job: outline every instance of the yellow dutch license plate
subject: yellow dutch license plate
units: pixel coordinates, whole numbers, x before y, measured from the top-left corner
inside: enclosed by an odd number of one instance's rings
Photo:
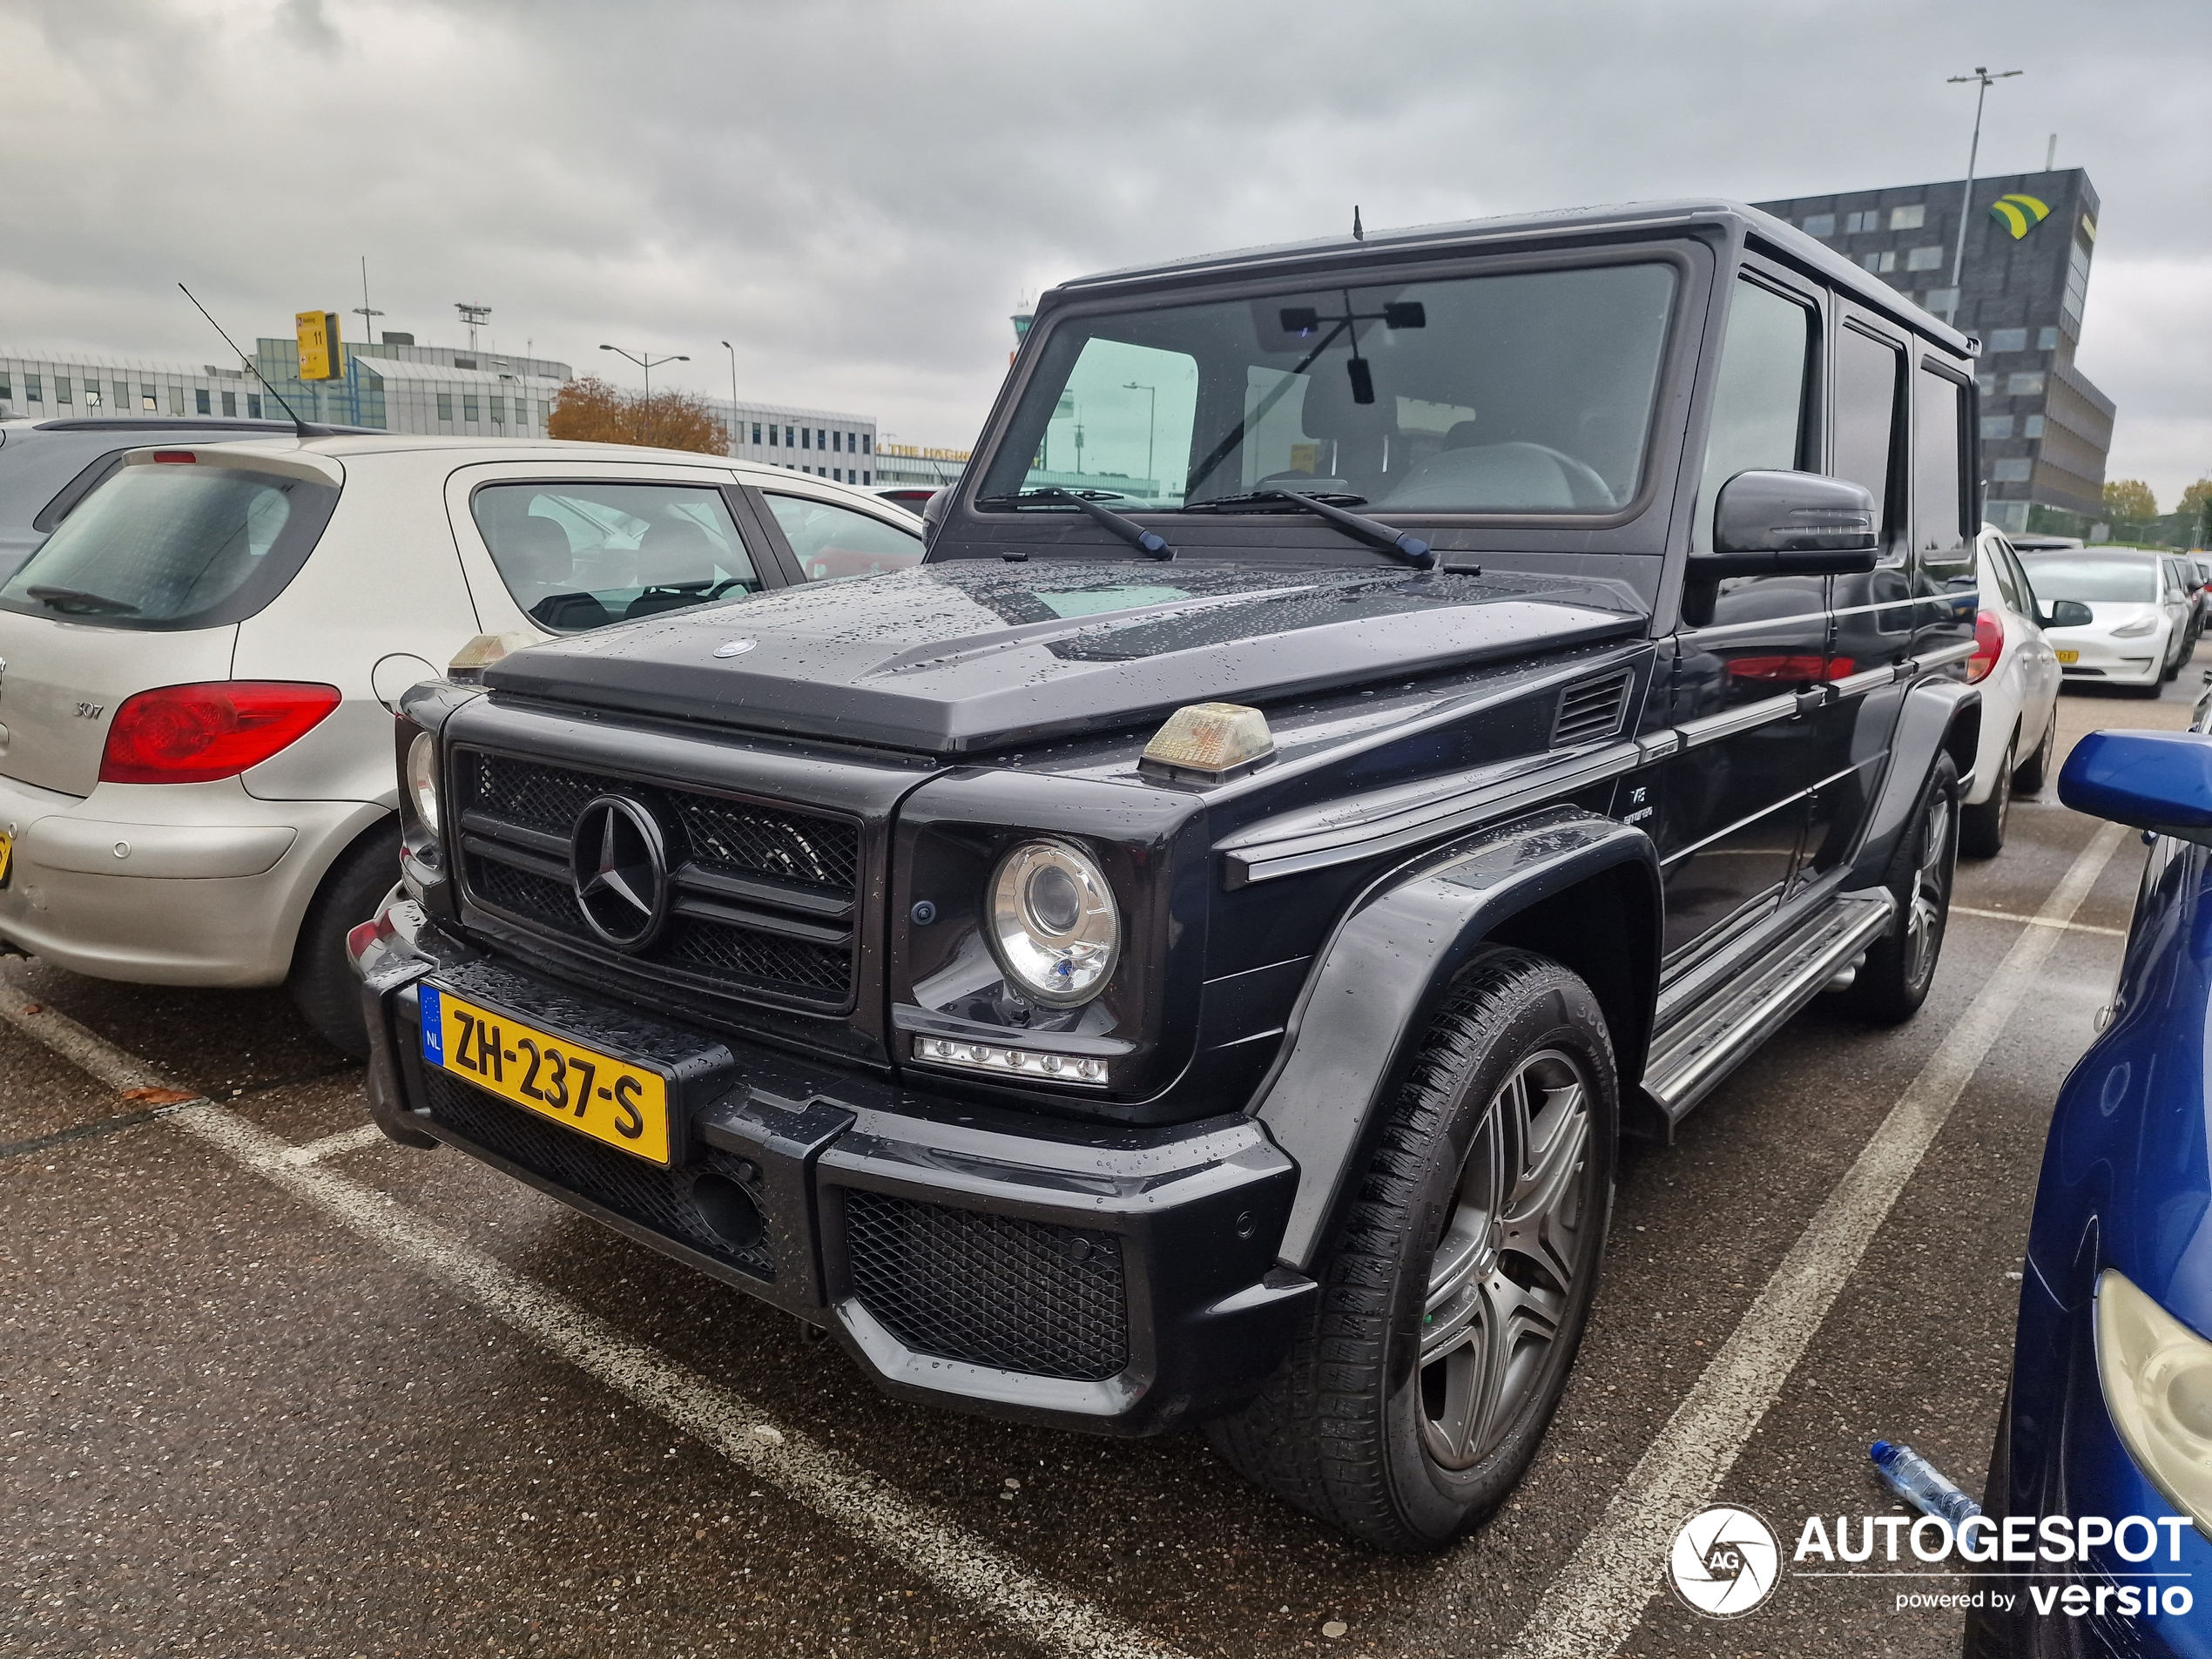
[[[626,1152],[665,1167],[671,1161],[667,1080],[662,1076],[459,997],[442,987],[426,983],[419,987],[422,1058],[430,1063],[518,1106]]]
[[[2078,650],[2062,650],[2055,651],[2056,660],[2062,664],[2071,664],[2078,662],[2080,654]]]
[[[0,885],[5,885],[11,860],[12,836],[5,831],[0,831]]]

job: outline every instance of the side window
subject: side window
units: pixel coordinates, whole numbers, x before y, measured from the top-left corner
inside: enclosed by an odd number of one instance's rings
[[[1750,469],[1801,469],[1807,435],[1806,409],[1816,314],[1810,308],[1748,280],[1739,280],[1734,296],[1720,365],[1693,534],[1693,551],[1710,551],[1716,503],[1720,489],[1737,474]]]
[[[2006,604],[2016,612],[2033,615],[2033,605],[2024,602],[2024,596],[2016,580],[2014,571],[2000,543],[1993,536],[1983,542],[1980,570],[2002,596]]]
[[[1963,484],[1965,473],[1963,401],[1967,388],[1949,378],[1924,368],[1916,377],[1913,453],[1913,546],[1925,566],[1955,566],[1965,561],[1968,533]]]
[[[808,581],[867,576],[905,568],[919,563],[924,550],[921,537],[868,516],[825,502],[769,492],[765,498]]]
[[[566,482],[493,484],[476,490],[471,512],[502,579],[520,607],[541,625],[557,632],[575,632],[755,591],[762,585],[720,492],[712,487],[655,483]]]
[[[1895,346],[1847,326],[1838,333],[1835,374],[1834,475],[1865,486],[1875,497],[1878,525],[1886,539],[1894,509],[1892,473],[1904,361],[1903,353]]]

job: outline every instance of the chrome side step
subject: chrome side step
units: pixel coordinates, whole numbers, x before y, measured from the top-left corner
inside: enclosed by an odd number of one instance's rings
[[[1817,920],[1808,924],[1789,948],[1747,977],[1725,982],[1656,1040],[1642,1086],[1671,1124],[1677,1122],[1757,1046],[1819,993],[1890,927],[1896,906],[1887,887],[1839,894]]]

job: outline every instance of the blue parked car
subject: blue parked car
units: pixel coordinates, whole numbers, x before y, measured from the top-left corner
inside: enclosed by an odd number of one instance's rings
[[[2018,1600],[2010,1611],[1971,1614],[1965,1648],[1968,1656],[2212,1655],[2212,735],[2205,732],[2209,692],[2193,731],[2094,732],[2077,745],[2059,779],[2060,799],[2076,810],[2155,832],[2108,1025],[2063,1084],[2051,1125],[2027,1248],[2013,1372],[1984,1506],[1991,1516],[2069,1517],[2055,1532],[2075,1544],[2064,1561],[1998,1562],[1993,1569],[2032,1575],[1990,1581]],[[2039,1520],[2037,1546],[2052,1541]]]

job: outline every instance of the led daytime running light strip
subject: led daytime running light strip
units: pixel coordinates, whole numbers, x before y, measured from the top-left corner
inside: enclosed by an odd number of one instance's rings
[[[1045,1053],[921,1035],[914,1040],[914,1058],[980,1071],[1013,1074],[1057,1082],[1104,1085],[1108,1081],[1108,1065],[1104,1060]]]

